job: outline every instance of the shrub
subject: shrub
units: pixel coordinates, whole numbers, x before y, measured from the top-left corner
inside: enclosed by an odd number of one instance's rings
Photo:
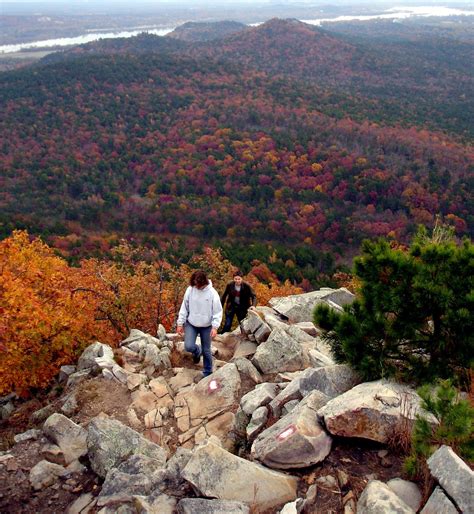
[[[435,425],[424,416],[418,415],[416,419],[412,435],[412,445],[411,452],[405,461],[405,469],[411,477],[424,476],[426,469],[426,460],[442,445],[448,445],[457,453],[470,463],[474,463],[474,409],[467,400],[460,399],[459,393],[450,381],[439,381],[435,388],[425,385],[418,391],[422,399],[422,408],[434,415],[439,424]]]
[[[357,300],[351,306],[346,306],[343,313],[334,312],[325,305],[320,305],[315,309],[314,320],[324,331],[338,361],[351,363],[367,380],[399,374],[429,382],[438,377],[445,378],[452,376],[465,377],[470,376],[466,371],[474,363],[474,245],[469,241],[457,244],[450,238],[427,237],[425,232],[420,232],[409,249],[392,248],[386,240],[364,241],[362,248],[362,255],[355,260],[354,272],[360,284]]]

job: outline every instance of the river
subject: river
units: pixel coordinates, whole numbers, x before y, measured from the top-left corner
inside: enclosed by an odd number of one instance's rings
[[[23,50],[30,50],[34,49],[78,45],[102,39],[123,38],[132,37],[144,32],[160,36],[163,36],[173,31],[176,27],[165,27],[152,26],[146,27],[134,28],[127,30],[112,32],[92,32],[76,37],[52,39],[25,43],[6,45],[0,45],[0,53],[6,54],[19,52]],[[424,17],[435,16],[439,17],[454,16],[470,16],[474,15],[474,10],[464,10],[439,6],[422,6],[420,7],[395,7],[387,10],[380,14],[374,15],[361,15],[341,16],[333,18],[322,18],[308,19],[300,20],[305,23],[320,26],[326,23],[335,23],[344,21],[359,20],[363,21],[367,20],[382,19],[401,20],[413,17]],[[251,26],[259,26],[262,22],[248,24]]]

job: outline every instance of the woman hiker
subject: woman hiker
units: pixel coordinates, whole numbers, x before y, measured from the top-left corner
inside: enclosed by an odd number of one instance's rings
[[[239,270],[234,272],[233,281],[229,282],[221,298],[222,305],[225,305],[225,323],[222,332],[230,332],[234,316],[236,314],[239,323],[245,318],[250,307],[256,307],[256,296],[251,286],[247,282],[243,281],[242,274]]]
[[[185,334],[185,350],[192,353],[194,363],[198,363],[200,358],[203,354],[203,372],[204,378],[212,373],[212,365],[211,342],[216,335],[222,319],[222,306],[217,292],[213,287],[205,272],[201,271],[196,271],[191,275],[190,284],[185,293],[178,317],[177,326],[177,330],[178,334]],[[197,335],[200,334],[201,344],[201,349],[196,343]]]

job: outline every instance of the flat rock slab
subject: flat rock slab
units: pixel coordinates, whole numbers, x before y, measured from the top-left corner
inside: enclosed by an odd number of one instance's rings
[[[211,375],[203,379],[192,389],[178,394],[175,399],[175,415],[180,433],[187,432],[191,427],[195,427],[218,415],[231,410],[238,405],[240,394],[241,382],[240,375],[234,363],[227,364]]]
[[[441,446],[427,461],[430,470],[433,476],[457,505],[463,513],[474,513],[474,473],[464,461],[448,446]]]
[[[386,484],[377,480],[371,480],[366,487],[361,495],[357,504],[357,514],[415,514],[415,511],[405,504],[402,499],[397,496]]]
[[[221,500],[213,500],[198,498],[184,498],[179,502],[177,508],[179,514],[250,514],[250,510],[249,506],[241,502]]]
[[[182,477],[192,484],[202,495],[208,497],[242,502],[261,510],[273,508],[295,499],[297,494],[297,481],[295,477],[271,470],[233,455],[212,442],[208,443],[197,448],[182,473]]]
[[[269,300],[269,305],[276,311],[287,318],[291,323],[310,322],[313,320],[313,315],[314,307],[320,303],[326,303],[339,310],[342,306],[354,302],[355,296],[351,292],[344,288],[337,289],[323,288],[320,290],[298,295],[292,295],[285,297],[276,297]]]
[[[414,390],[406,386],[384,380],[369,382],[358,385],[345,393],[331,400],[318,411],[318,415],[324,418],[325,425],[331,434],[339,436],[364,438],[382,443],[386,443],[396,427],[401,423],[413,423],[417,414],[422,412],[420,398]]]
[[[316,390],[304,400],[293,410],[259,435],[253,443],[251,452],[253,457],[257,459],[267,466],[273,468],[280,469],[303,468],[323,461],[329,453],[331,448],[332,439],[324,430],[318,421],[317,411],[327,399],[325,395]]]

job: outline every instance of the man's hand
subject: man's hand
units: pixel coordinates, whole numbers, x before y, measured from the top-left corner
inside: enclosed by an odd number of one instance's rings
[[[183,335],[184,333],[184,327],[180,325],[178,325],[177,328],[177,332],[179,335]]]
[[[215,338],[217,334],[217,330],[216,328],[212,328],[211,332],[210,336],[211,334],[211,339]]]

